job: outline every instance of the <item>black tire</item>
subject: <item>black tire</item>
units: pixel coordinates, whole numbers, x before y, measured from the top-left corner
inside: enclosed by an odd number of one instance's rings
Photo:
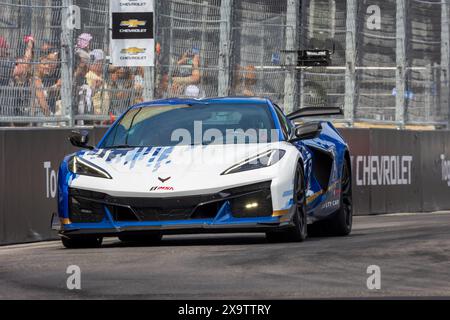
[[[135,243],[156,244],[160,243],[162,239],[162,234],[158,233],[154,233],[152,234],[126,234],[118,236],[119,240],[126,243],[130,243],[134,242]]]
[[[294,195],[295,207],[295,214],[293,218],[294,227],[282,232],[270,232],[266,233],[266,237],[269,242],[303,242],[307,237],[308,230],[307,223],[306,198],[306,190],[304,178],[303,169],[299,163],[296,170],[295,183]]]
[[[352,187],[352,181],[349,164],[346,160],[342,168],[341,187],[340,208],[329,217],[331,218],[312,226],[318,230],[318,235],[323,236],[347,236],[352,232],[353,214]]]
[[[62,237],[61,240],[65,248],[70,249],[76,249],[97,248],[101,247],[104,238],[100,237],[76,238],[72,238]]]

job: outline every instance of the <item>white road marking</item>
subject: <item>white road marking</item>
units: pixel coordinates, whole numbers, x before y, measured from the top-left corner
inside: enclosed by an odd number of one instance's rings
[[[386,217],[392,216],[393,217],[400,216],[420,216],[439,215],[450,215],[450,211],[438,211],[436,212],[430,212],[412,213],[397,213],[378,215],[373,215],[373,217],[377,217],[375,216],[381,217],[385,216]]]
[[[35,243],[21,244],[16,245],[0,246],[0,254],[7,254],[20,251],[27,250],[43,249],[56,248],[60,247],[63,248],[62,244],[61,244],[60,240],[55,240],[53,241],[39,242]],[[113,243],[117,241],[115,238],[109,238],[104,240],[104,244],[109,244]]]

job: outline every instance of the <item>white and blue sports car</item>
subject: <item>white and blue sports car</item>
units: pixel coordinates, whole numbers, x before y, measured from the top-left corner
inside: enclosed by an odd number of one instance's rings
[[[352,228],[352,186],[349,149],[342,137],[329,121],[304,121],[308,117],[319,117],[341,113],[341,109],[327,108],[305,108],[286,116],[271,100],[252,98],[217,98],[201,100],[172,99],[156,101],[133,106],[115,122],[97,146],[89,146],[86,132],[74,132],[70,138],[71,143],[82,150],[65,158],[59,169],[58,215],[53,215],[52,224],[59,232],[65,247],[71,248],[100,246],[104,237],[118,237],[123,241],[138,241],[159,242],[163,235],[184,233],[265,232],[269,241],[303,241],[311,231],[329,235],[348,235]],[[302,124],[296,125],[293,121],[301,119]]]

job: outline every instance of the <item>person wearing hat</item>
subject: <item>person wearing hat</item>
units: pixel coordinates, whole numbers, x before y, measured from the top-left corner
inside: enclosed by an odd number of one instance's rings
[[[73,95],[75,98],[75,105],[78,106],[78,113],[83,114],[85,109],[89,108],[86,104],[86,97],[90,95],[85,93],[88,88],[86,81],[86,76],[89,71],[90,55],[90,50],[91,42],[93,38],[90,33],[83,33],[77,37],[75,48],[75,68],[73,76],[74,81],[73,86]]]
[[[91,34],[87,33],[83,33],[78,37],[75,49],[76,63],[76,67],[74,75],[75,88],[79,88],[84,84],[85,76],[89,70],[88,65],[90,62],[90,44],[93,38]]]

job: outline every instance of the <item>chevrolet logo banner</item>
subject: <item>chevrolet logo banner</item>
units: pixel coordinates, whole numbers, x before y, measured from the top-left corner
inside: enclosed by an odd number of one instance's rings
[[[153,39],[153,13],[112,13],[112,33],[113,39]]]
[[[146,21],[142,21],[134,19],[130,20],[124,21],[123,20],[120,24],[121,27],[135,28],[140,27],[145,27],[147,23]]]
[[[155,47],[154,44],[154,0],[116,0],[111,2],[112,33],[111,46],[111,50],[112,64],[116,66],[127,66],[131,67],[138,66],[154,66]]]
[[[146,50],[145,48],[141,48],[133,47],[131,48],[126,48],[121,50],[121,52],[122,54],[135,55],[141,54],[146,52]]]

